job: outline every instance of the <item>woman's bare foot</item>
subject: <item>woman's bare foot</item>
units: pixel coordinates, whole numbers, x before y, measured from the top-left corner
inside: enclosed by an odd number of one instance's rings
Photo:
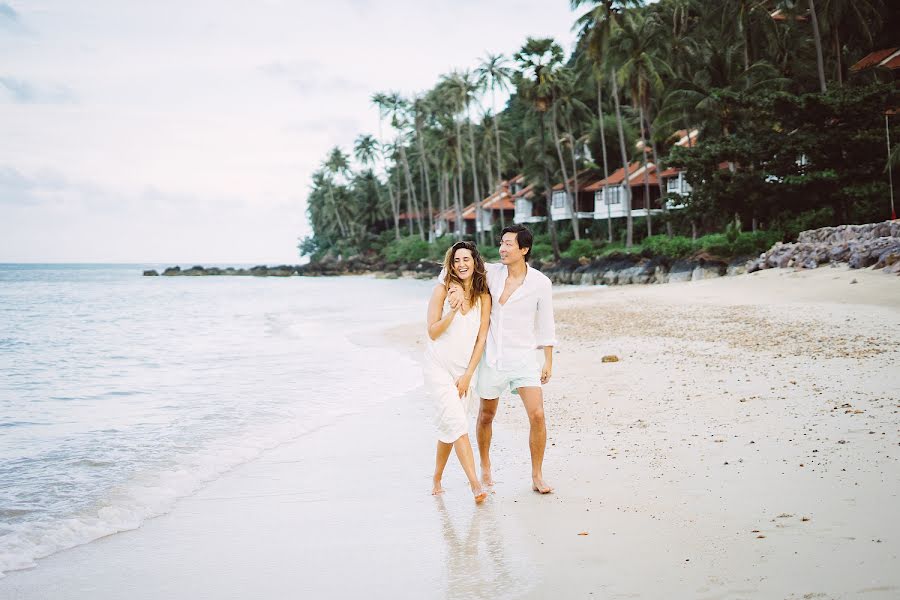
[[[445,490],[442,487],[441,483],[441,479],[433,479],[433,484],[432,495],[438,495],[443,494]]]
[[[482,466],[482,485],[490,487],[494,486],[494,481],[492,477],[491,470],[490,466]]]
[[[476,504],[484,502],[488,495],[487,491],[486,491],[479,485],[472,485],[472,490]]]
[[[553,488],[548,485],[543,481],[542,477],[538,476],[539,477],[533,477],[533,491],[543,494],[548,494],[553,492]]]

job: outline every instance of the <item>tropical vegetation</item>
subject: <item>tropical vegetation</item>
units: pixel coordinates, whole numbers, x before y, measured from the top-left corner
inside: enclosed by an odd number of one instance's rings
[[[676,205],[684,208],[633,219],[629,186],[624,186],[627,215],[620,219],[573,219],[538,223],[534,254],[548,258],[591,256],[619,250],[644,251],[675,257],[706,250],[722,256],[756,252],[774,240],[791,238],[804,228],[888,219],[889,170],[900,158],[886,153],[885,133],[900,141],[898,119],[884,116],[900,104],[894,72],[874,69],[851,73],[850,66],[874,50],[895,46],[900,24],[900,5],[884,0],[658,0],[571,0],[577,41],[569,55],[554,39],[528,38],[508,56],[489,54],[479,64],[440,75],[432,88],[410,96],[387,90],[371,96],[381,117],[379,134],[361,133],[351,149],[333,148],[313,175],[306,209],[314,233],[300,242],[300,252],[315,259],[378,253],[391,260],[437,258],[462,231],[462,208],[474,204],[480,222],[481,200],[500,188],[502,182],[520,173],[549,210],[552,185],[563,184],[570,196],[585,171],[604,177],[633,162],[683,169],[692,192],[672,198],[659,180],[662,209]],[[456,234],[435,235],[436,216],[453,213]],[[697,129],[696,143],[676,147],[674,132]],[[493,231],[474,235],[479,245],[493,246],[498,229],[508,222],[495,222]]]

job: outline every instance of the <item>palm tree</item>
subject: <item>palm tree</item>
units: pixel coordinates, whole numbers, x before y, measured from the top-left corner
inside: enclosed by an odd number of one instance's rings
[[[390,101],[387,94],[381,93],[376,93],[371,98],[372,103],[379,109],[379,137],[381,141],[380,146],[382,162],[382,166],[385,172],[385,177],[388,188],[391,204],[392,214],[394,223],[395,239],[400,239],[400,235],[399,216],[400,212],[399,191],[397,196],[395,196],[387,164],[386,147],[383,139],[382,126],[382,121],[390,113]]]
[[[354,155],[356,159],[371,176],[375,180],[374,184],[376,196],[379,204],[382,203],[381,191],[372,169],[376,161],[379,150],[379,146],[378,142],[372,135],[364,134],[357,137],[354,144]]]
[[[577,163],[575,159],[576,146],[571,124],[573,118],[580,121],[589,111],[576,95],[577,81],[575,75],[571,69],[563,67],[559,69],[553,74],[552,81],[553,97],[550,122],[561,170],[568,203],[570,207],[574,239],[580,239],[580,228],[577,213]],[[562,151],[562,143],[571,140],[570,148],[572,156],[574,191],[570,186],[569,179]],[[560,134],[559,127],[562,122],[564,131]]]
[[[328,192],[340,231],[342,236],[346,236],[347,232],[340,214],[340,209],[335,200],[334,195],[334,177],[347,175],[349,168],[349,161],[347,155],[338,147],[334,147],[330,152],[328,157],[323,166],[327,175],[326,179]]]
[[[488,54],[481,64],[477,69],[477,73],[484,89],[491,89],[491,107],[494,115],[493,122],[496,156],[497,190],[501,184],[503,176],[503,168],[501,154],[500,132],[499,128],[500,114],[496,107],[495,96],[496,90],[508,91],[513,77],[513,70],[508,65],[507,59],[501,54]]]
[[[880,0],[820,0],[820,12],[825,30],[830,34],[835,58],[835,75],[839,86],[843,86],[842,41],[854,34],[869,48],[873,44],[873,33],[881,26],[882,20],[881,15],[884,9],[884,3]]]
[[[645,206],[647,213],[646,219],[648,235],[652,235],[652,225],[651,208],[649,195],[647,149],[648,140],[652,138],[652,134],[649,130],[649,118],[651,99],[663,88],[662,75],[668,71],[668,66],[658,57],[656,44],[658,27],[655,18],[642,13],[632,12],[623,20],[623,26],[619,28],[611,43],[611,51],[619,64],[618,75],[620,82],[628,87],[633,102],[637,105],[639,116],[639,127],[641,142],[641,153],[644,172]]]
[[[413,121],[416,141],[419,153],[419,163],[424,184],[425,191],[424,195],[427,201],[427,207],[429,231],[429,238],[434,229],[434,214],[430,176],[429,162],[425,147],[423,130],[432,108],[426,96],[421,95],[416,97],[410,105]]]
[[[630,248],[633,244],[633,219],[631,211],[632,198],[629,180],[629,163],[622,119],[621,106],[618,89],[617,74],[610,63],[608,53],[610,42],[620,27],[627,1],[618,2],[607,0],[599,2],[577,21],[582,25],[582,35],[587,36],[589,52],[603,78],[609,73],[609,80],[612,88],[621,157],[625,176],[622,187],[625,198],[626,222],[626,247]],[[586,3],[585,0],[571,0],[572,7],[575,8]]]
[[[552,188],[546,155],[545,113],[550,109],[552,98],[552,87],[553,73],[563,61],[563,49],[551,38],[536,39],[529,37],[521,49],[515,54],[514,58],[522,70],[518,75],[518,84],[519,94],[530,103],[533,110],[537,113],[540,133],[540,149],[538,156],[543,168],[544,182],[546,198],[548,228],[555,260],[559,259],[560,251],[554,222],[552,216]]]
[[[820,90],[823,94],[827,92],[827,88],[824,71],[824,64],[821,37],[817,14],[814,0],[808,0],[810,14],[813,30],[817,61],[817,69],[820,85]]]

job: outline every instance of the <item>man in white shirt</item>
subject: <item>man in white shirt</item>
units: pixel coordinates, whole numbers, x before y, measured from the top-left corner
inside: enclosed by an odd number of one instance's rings
[[[477,388],[481,399],[476,435],[481,462],[483,484],[493,485],[489,453],[492,434],[492,426],[501,393],[507,388],[520,396],[529,418],[533,490],[545,494],[553,491],[543,480],[542,466],[546,443],[546,429],[541,385],[548,382],[552,373],[552,351],[556,343],[552,304],[551,280],[537,270],[527,265],[526,259],[532,247],[533,237],[529,229],[520,225],[504,228],[499,250],[501,263],[486,264],[488,285],[493,299],[485,354],[480,364]],[[539,365],[537,349],[543,349],[543,366]],[[451,305],[459,298],[451,295]]]

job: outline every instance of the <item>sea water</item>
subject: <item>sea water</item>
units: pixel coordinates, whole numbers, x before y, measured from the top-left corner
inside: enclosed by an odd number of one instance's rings
[[[0,265],[0,572],[31,567],[38,558],[124,530],[136,528],[147,519],[168,511],[175,502],[237,465],[252,460],[262,452],[421,385],[421,372],[407,349],[382,342],[379,333],[397,324],[423,320],[430,282],[371,278],[142,277],[142,270],[157,265]]]

